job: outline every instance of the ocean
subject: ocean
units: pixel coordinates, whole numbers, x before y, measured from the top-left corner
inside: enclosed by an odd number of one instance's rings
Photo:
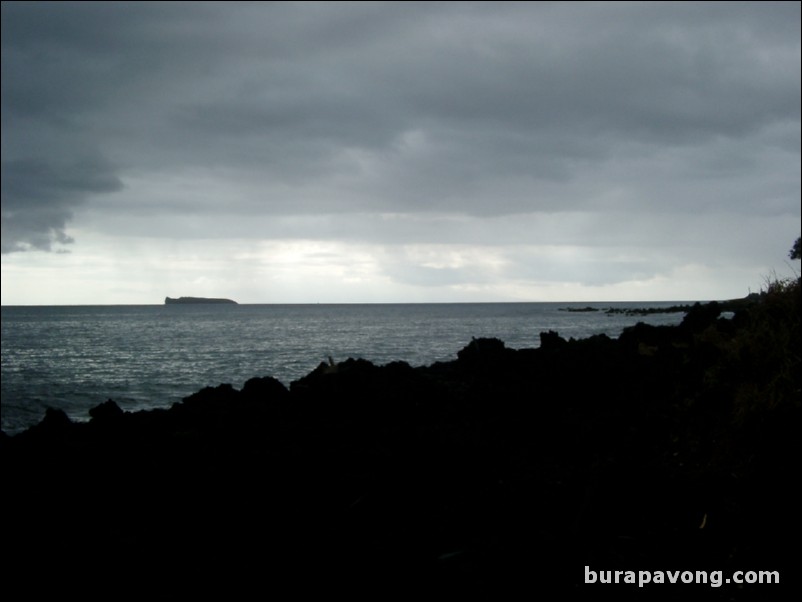
[[[684,313],[660,313],[634,317],[618,313],[564,311],[568,308],[623,308],[664,307],[686,302],[681,301],[642,303],[520,303],[280,305],[262,304],[218,305],[34,306],[5,306],[1,307],[2,335],[1,410],[3,431],[13,435],[40,421],[48,407],[62,408],[73,420],[89,420],[89,409],[111,398],[126,411],[166,407],[203,388],[228,382],[238,389],[253,376],[273,376],[287,385],[314,370],[322,362],[362,358],[379,365],[398,360],[417,366],[456,359],[456,354],[475,337],[496,337],[512,348],[538,348],[540,332],[554,330],[565,338],[582,338],[603,333],[615,338],[627,327],[641,321],[653,324],[678,324]]]

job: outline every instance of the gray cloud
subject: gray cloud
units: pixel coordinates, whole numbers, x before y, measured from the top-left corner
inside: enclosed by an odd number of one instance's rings
[[[726,213],[798,215],[800,103],[799,3],[63,3],[2,3],[3,252],[68,243],[67,225],[79,207],[126,214],[143,212],[154,221],[183,212],[196,216],[245,215],[275,219],[314,214],[371,214],[472,216],[484,219],[541,212]],[[480,227],[431,233],[466,243],[492,236]],[[189,195],[186,181],[214,181],[218,195]],[[311,228],[297,234],[339,236],[337,226]],[[373,231],[353,232],[349,235],[370,238]]]
[[[72,208],[81,203],[86,195],[121,190],[122,184],[112,169],[101,160],[80,160],[64,158],[61,162],[50,162],[36,158],[3,161],[0,169],[2,182],[0,189],[2,196],[2,253],[31,249],[51,251],[54,242],[63,245],[73,242],[72,238],[66,234],[65,227],[72,215]]]

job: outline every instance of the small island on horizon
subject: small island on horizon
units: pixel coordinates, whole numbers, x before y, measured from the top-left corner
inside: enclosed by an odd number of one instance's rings
[[[189,297],[172,298],[168,296],[164,300],[165,305],[174,304],[237,304],[237,302],[230,299],[222,298]]]

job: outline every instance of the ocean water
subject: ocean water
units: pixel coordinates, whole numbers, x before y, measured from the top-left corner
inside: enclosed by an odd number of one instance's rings
[[[350,357],[367,359],[379,365],[401,360],[416,366],[451,360],[474,337],[498,337],[510,348],[538,348],[540,332],[554,330],[566,338],[582,338],[603,333],[616,338],[624,328],[640,321],[655,324],[679,324],[683,313],[654,314],[646,316],[562,311],[570,307],[663,307],[683,302],[656,303],[525,303],[272,305],[16,306],[2,306],[2,391],[1,396],[2,430],[12,435],[40,421],[48,406],[62,409],[75,420],[87,420],[89,409],[111,397],[126,411],[168,406],[204,387],[227,382],[238,388],[254,376],[273,376],[288,385],[331,358],[338,362]]]

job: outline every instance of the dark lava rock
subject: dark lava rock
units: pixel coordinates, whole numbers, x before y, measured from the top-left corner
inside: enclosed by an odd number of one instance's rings
[[[40,582],[25,575],[45,575],[66,594],[113,581],[115,590],[178,597],[218,591],[229,597],[294,588],[383,595],[390,592],[504,595],[505,588],[534,595],[553,590],[559,597],[596,599],[615,586],[615,597],[639,596],[664,601],[701,593],[713,600],[771,599],[789,588],[661,586],[641,591],[636,586],[584,585],[584,566],[597,570],[779,570],[784,584],[794,584],[799,563],[792,544],[801,535],[795,483],[800,469],[798,354],[773,354],[786,335],[779,327],[773,339],[758,315],[723,325],[715,308],[694,309],[681,327],[634,326],[615,340],[602,336],[567,341],[554,332],[542,333],[540,349],[509,349],[500,339],[473,339],[452,361],[414,368],[400,361],[381,367],[361,358],[323,364],[288,388],[272,377],[251,378],[240,391],[227,384],[203,389],[167,409],[128,413],[110,400],[92,409],[90,424],[72,422],[63,411],[49,410],[41,423],[18,436],[2,438],[6,580],[24,579],[32,594]]]
[[[90,409],[89,413],[93,421],[98,422],[108,422],[121,419],[124,415],[123,410],[113,400],[109,399],[109,400]]]

